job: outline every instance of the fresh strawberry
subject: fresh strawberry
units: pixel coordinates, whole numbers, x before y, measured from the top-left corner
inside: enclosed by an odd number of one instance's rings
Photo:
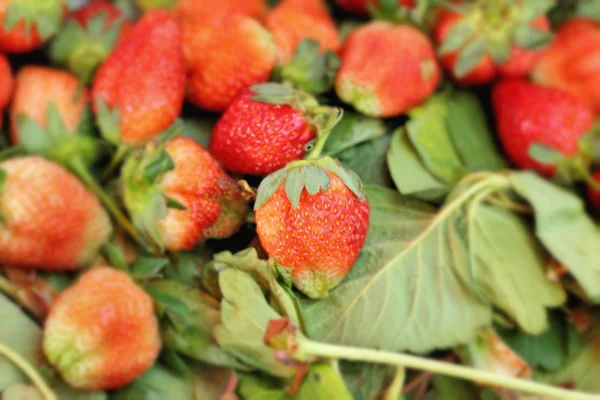
[[[434,35],[440,47],[441,61],[457,82],[463,85],[476,85],[490,83],[498,74],[509,77],[520,77],[528,74],[542,54],[541,50],[552,38],[549,21],[544,14],[545,9],[536,9],[535,0],[527,0],[517,4],[507,0],[487,0],[463,6],[465,10],[461,13],[443,9],[438,12]]]
[[[174,251],[193,248],[199,241],[209,238],[226,238],[237,232],[244,221],[247,205],[237,185],[221,168],[215,159],[203,148],[193,140],[183,137],[176,137],[167,142],[163,147],[156,149],[153,145],[149,145],[144,152],[132,155],[123,168],[122,177],[124,202],[132,218],[134,225],[152,241],[165,249]]]
[[[82,8],[72,13],[69,17],[66,25],[52,43],[50,50],[50,57],[57,63],[63,64],[73,73],[85,82],[89,80],[102,61],[110,54],[118,40],[126,36],[132,27],[118,7],[105,0],[94,0]]]
[[[313,144],[318,134],[324,134],[330,127],[331,123],[336,121],[338,114],[336,109],[320,106],[314,98],[300,91],[294,90],[286,86],[269,83],[255,86],[242,92],[227,109],[213,130],[209,150],[225,169],[236,174],[267,175],[285,167],[289,162],[302,158]]]
[[[161,133],[175,121],[181,111],[185,94],[185,72],[181,42],[181,33],[175,19],[165,11],[153,11],[146,14],[138,21],[125,40],[120,43],[101,66],[96,74],[92,91],[95,109],[100,117],[99,123],[105,136],[114,143],[134,144],[146,142]],[[113,110],[111,114],[106,113],[106,105]]]
[[[151,297],[145,292],[125,273],[109,267],[98,267],[85,272],[76,283],[66,289],[56,300],[45,323],[43,341],[43,350],[48,360],[61,374],[67,383],[73,387],[88,390],[120,388],[139,377],[154,364],[161,347],[160,335]]]
[[[20,142],[19,133],[19,116],[26,116],[37,122],[40,126],[45,127],[48,108],[51,103],[56,107],[66,127],[69,132],[75,132],[80,125],[85,122],[85,116],[89,102],[89,95],[87,89],[78,94],[79,84],[78,79],[69,73],[62,70],[38,66],[25,66],[16,75],[14,95],[10,110],[11,138],[13,145]]]
[[[0,162],[0,263],[17,267],[36,268],[46,270],[73,270],[92,262],[97,255],[98,250],[107,240],[111,232],[111,225],[108,216],[95,197],[73,176],[61,167],[40,157],[30,156]]]
[[[14,80],[11,67],[9,62],[5,55],[0,54],[0,113],[8,106],[13,94]],[[0,126],[2,126],[2,119],[0,116]]]
[[[188,99],[197,106],[212,111],[223,111],[242,89],[268,80],[277,60],[277,50],[272,35],[255,20],[244,15],[221,12],[209,17],[196,15],[185,19],[182,23],[183,44],[189,78]]]
[[[46,0],[42,1],[20,0],[0,0],[0,23],[2,27],[0,30],[0,51],[11,53],[20,53],[32,51],[40,46],[49,38],[58,31],[62,23],[66,6],[64,0]]]
[[[262,20],[266,14],[267,10],[267,4],[266,0],[175,0],[137,0],[139,4],[143,2],[148,3],[153,2],[158,3],[171,1],[172,5],[172,12],[180,19],[196,15],[210,16],[225,11],[229,13],[240,13],[250,17]]]
[[[560,156],[566,158],[578,156],[580,139],[594,127],[594,115],[592,110],[584,103],[569,94],[558,89],[548,88],[536,85],[521,79],[508,79],[496,85],[493,90],[493,107],[495,112],[498,130],[501,141],[508,156],[517,167],[524,169],[534,169],[546,176],[553,176],[557,170],[557,166],[543,163],[532,157],[532,145],[540,145],[549,148]]]
[[[324,5],[316,0],[312,0],[305,5],[296,0],[284,0],[269,13],[266,19],[266,26],[274,36],[278,47],[280,62],[284,64],[290,60],[300,42],[304,39],[311,39],[317,41],[321,46],[321,50],[330,50],[336,52],[339,50],[341,42],[336,26]]]
[[[364,15],[368,13],[369,6],[378,6],[379,1],[375,0],[335,0],[335,3],[347,11],[355,13]],[[402,6],[410,8],[414,7],[415,0],[398,0],[398,4]]]
[[[600,24],[584,19],[573,19],[560,27],[554,41],[544,54],[542,58],[536,65],[533,71],[533,77],[535,81],[543,85],[559,88],[573,94],[589,104],[595,109],[596,113],[600,115]]]
[[[372,116],[387,117],[398,116],[424,101],[434,92],[439,82],[441,73],[432,44],[426,36],[416,28],[406,25],[395,25],[385,22],[376,21],[367,24],[355,30],[348,38],[341,52],[342,64],[336,80],[336,92],[343,101],[350,104],[363,113]]]
[[[319,160],[297,161],[263,180],[259,188],[255,205],[257,230],[261,243],[266,252],[279,263],[287,267],[293,268],[292,277],[294,285],[310,298],[322,298],[346,275],[358,257],[365,240],[369,223],[369,206],[360,179],[356,174],[341,167],[337,161],[327,157]]]

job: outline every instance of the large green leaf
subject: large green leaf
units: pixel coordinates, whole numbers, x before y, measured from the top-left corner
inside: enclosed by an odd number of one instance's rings
[[[317,302],[309,302],[304,310],[308,337],[326,342],[396,351],[405,350],[420,353],[468,342],[474,338],[479,328],[491,323],[491,309],[454,273],[454,264],[467,261],[464,247],[456,247],[449,237],[460,234],[454,228],[454,214],[470,199],[465,194],[438,214],[426,204],[405,199],[393,191],[370,186],[368,193],[371,206],[370,232],[360,258],[344,281],[325,298]]]
[[[372,184],[384,186],[391,186],[392,184],[386,162],[386,155],[389,148],[391,137],[386,135],[372,140],[367,141],[337,154],[337,157],[345,168],[349,169],[357,173],[364,184]]]
[[[360,114],[349,112],[345,112],[341,120],[332,130],[321,155],[336,157],[341,153],[364,142],[380,137],[384,136],[386,132],[386,127],[381,119],[367,117]]]
[[[163,367],[159,365],[155,365],[134,382],[123,388],[110,394],[110,400],[162,400],[166,399],[173,400],[188,400],[193,398],[193,391],[192,380],[190,376],[178,376]]]
[[[510,178],[517,193],[526,199],[532,206],[535,212],[536,234],[547,249],[577,280],[588,296],[600,303],[600,232],[590,217],[586,214],[582,200],[574,194],[547,181],[532,172],[520,172],[511,174]]]

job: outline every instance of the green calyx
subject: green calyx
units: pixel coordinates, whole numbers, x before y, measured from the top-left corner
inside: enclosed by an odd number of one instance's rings
[[[330,185],[330,174],[337,176],[347,187],[351,191],[362,200],[366,200],[366,194],[361,179],[355,172],[346,169],[336,160],[330,157],[326,157],[319,159],[312,159],[296,161],[290,163],[285,168],[274,173],[265,178],[261,183],[258,189],[254,209],[256,210],[263,206],[273,195],[282,184],[284,184],[285,192],[293,208],[298,207],[301,195],[304,190],[311,196],[315,195],[320,191],[327,192]]]
[[[135,0],[136,5],[145,11],[148,11],[156,9],[164,9],[169,8],[176,2],[173,0]]]
[[[4,31],[11,31],[19,22],[24,22],[26,34],[31,34],[31,29],[35,27],[39,33],[40,37],[45,40],[56,33],[60,28],[63,17],[63,9],[66,5],[64,0],[12,0],[9,4],[4,19],[4,23],[3,27]]]
[[[175,199],[164,195],[158,184],[164,175],[175,168],[175,164],[164,147],[156,148],[155,144],[148,144],[144,150],[133,153],[126,161],[123,167],[121,176],[124,202],[136,229],[140,231],[146,239],[163,250],[163,241],[158,229],[157,222],[166,216],[169,208],[182,210],[186,207]]]
[[[454,74],[461,79],[474,69],[485,56],[489,54],[497,65],[507,63],[511,55],[513,43],[526,50],[537,50],[546,46],[552,39],[552,33],[531,27],[531,22],[545,13],[554,5],[555,0],[525,0],[519,3],[509,0],[479,0],[459,8],[463,18],[452,27],[438,51],[442,55],[458,51],[459,55],[454,67]]]
[[[315,94],[320,94],[328,92],[332,89],[334,80],[341,63],[339,57],[332,51],[321,52],[321,47],[318,42],[310,39],[305,39],[300,42],[292,59],[281,71],[281,76],[283,80],[292,84],[308,93]]]
[[[89,20],[85,29],[77,22],[71,19],[52,43],[50,50],[50,56],[53,61],[64,65],[83,82],[86,83],[90,81],[96,69],[112,50],[116,44],[122,25],[124,21],[124,17],[120,17],[107,27],[106,20],[108,16],[106,12],[102,12]]]
[[[121,143],[121,136],[120,119],[121,121],[120,111],[116,106],[111,110],[107,104],[101,96],[98,96],[96,100],[97,112],[97,122],[100,132],[104,139],[113,144],[117,145]]]

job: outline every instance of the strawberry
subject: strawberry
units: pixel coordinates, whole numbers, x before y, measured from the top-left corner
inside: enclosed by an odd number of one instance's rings
[[[378,6],[378,0],[335,0],[336,4],[341,7],[345,10],[351,12],[366,15],[369,9],[369,6]],[[405,7],[410,8],[414,7],[415,0],[398,0],[398,4]]]
[[[171,10],[180,19],[200,14],[206,16],[217,14],[225,10],[229,13],[240,13],[250,17],[262,20],[266,14],[267,10],[267,4],[266,0],[204,0],[200,1],[196,0],[136,0],[140,3],[152,3],[150,2],[160,3],[168,2],[173,3]]]
[[[180,114],[185,94],[185,71],[181,43],[181,33],[175,19],[165,11],[153,11],[147,13],[138,21],[125,40],[119,44],[97,71],[92,90],[94,104],[104,136],[114,143],[135,144],[149,141],[170,126]],[[106,112],[107,106],[113,109],[111,113]]]
[[[124,202],[132,218],[134,225],[152,241],[165,249],[174,251],[193,248],[199,241],[209,238],[226,238],[237,232],[244,221],[247,205],[235,182],[226,174],[208,152],[193,140],[183,137],[175,137],[157,149],[152,145],[148,145],[145,151],[134,154],[126,161],[122,173],[123,194]]]
[[[277,60],[276,47],[272,35],[255,20],[241,14],[232,14],[221,12],[208,18],[204,16],[196,16],[185,19],[182,23],[183,44],[189,78],[188,99],[197,106],[212,111],[224,111],[241,90],[254,84],[268,81]]]
[[[440,71],[431,42],[424,34],[415,28],[407,25],[395,25],[385,22],[376,21],[368,23],[356,29],[348,38],[341,52],[342,63],[335,84],[337,94],[345,102],[350,104],[363,113],[371,116],[390,117],[400,115],[427,99],[435,90],[440,80]]]
[[[578,18],[570,21],[561,26],[557,33],[556,38],[533,69],[533,77],[535,81],[543,85],[559,88],[573,94],[589,104],[595,109],[596,113],[600,115],[600,24],[587,20]]]
[[[317,0],[312,0],[307,4],[302,4],[297,0],[284,0],[268,14],[265,22],[266,26],[271,32],[275,38],[279,53],[280,62],[284,64],[290,60],[299,44],[304,39],[312,39],[320,44],[322,50],[330,50],[334,52],[338,51],[340,47],[340,38],[336,27],[324,4]]]
[[[119,388],[131,382],[141,375],[154,364],[161,347],[160,335],[151,297],[145,292],[125,273],[109,267],[98,267],[85,272],[76,283],[66,289],[56,300],[45,323],[43,339],[43,350],[48,360],[61,374],[67,383],[76,388],[90,390]]]
[[[259,188],[255,205],[255,215],[258,235],[265,251],[279,263],[292,269],[292,280],[296,287],[311,298],[322,298],[346,275],[358,257],[365,240],[369,223],[369,215],[370,209],[360,179],[354,172],[345,170],[337,161],[328,157],[318,160],[297,161],[263,180]]]
[[[6,56],[0,53],[0,113],[8,106],[13,94],[14,80],[11,67],[9,62]],[[0,126],[2,126],[2,118],[0,118]]]
[[[46,270],[73,270],[93,262],[101,245],[105,244],[111,233],[111,225],[108,216],[94,196],[73,176],[61,167],[40,157],[29,156],[7,160],[0,164],[0,263],[17,267],[36,268]]]
[[[330,128],[331,123],[337,121],[338,111],[332,108],[321,107],[315,99],[303,92],[291,89],[287,86],[270,83],[255,86],[245,90],[233,101],[219,120],[212,133],[209,150],[225,169],[235,174],[267,175],[285,167],[289,162],[302,158],[313,143],[318,133],[321,135]]]
[[[13,101],[10,108],[11,139],[14,145],[20,143],[19,132],[19,116],[26,116],[34,120],[41,126],[45,128],[48,109],[50,104],[56,107],[68,131],[74,133],[81,124],[86,122],[86,113],[89,102],[88,90],[84,90],[78,94],[79,83],[76,77],[62,70],[38,66],[25,66],[16,75]]]
[[[54,62],[65,65],[69,70],[85,82],[89,80],[100,63],[110,54],[118,40],[126,35],[131,28],[131,24],[126,19],[120,9],[105,0],[94,0],[80,9],[72,13],[69,17],[66,25],[57,37],[52,43],[50,50],[50,56]]]
[[[552,38],[549,21],[544,13],[546,9],[538,7],[534,4],[538,0],[526,0],[516,4],[508,0],[488,0],[463,6],[463,12],[456,12],[442,9],[438,14],[434,30],[434,35],[440,47],[441,61],[457,82],[463,85],[476,85],[490,83],[498,74],[509,77],[520,77],[528,74],[542,54],[541,50]]]
[[[11,53],[20,53],[32,51],[40,46],[49,38],[58,31],[62,23],[64,16],[65,4],[65,0],[46,0],[42,1],[20,0],[0,0],[0,19],[2,28],[0,30],[0,51]]]
[[[578,156],[580,149],[580,139],[594,127],[594,115],[592,110],[584,103],[569,94],[558,89],[548,88],[533,84],[521,79],[508,79],[496,85],[493,90],[492,98],[500,139],[508,156],[517,167],[524,169],[534,169],[545,176],[553,176],[557,171],[557,166],[550,163],[544,163],[532,156],[532,145],[544,146],[561,157],[570,158]]]

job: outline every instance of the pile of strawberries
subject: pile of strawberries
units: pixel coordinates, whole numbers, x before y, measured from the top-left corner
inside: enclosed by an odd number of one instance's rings
[[[474,88],[490,99],[499,141],[509,159],[518,169],[531,169],[546,177],[588,184],[590,204],[600,213],[600,183],[595,183],[591,161],[595,148],[587,142],[600,112],[600,24],[591,19],[573,18],[553,29],[547,16],[554,2],[538,0],[417,1],[319,0],[284,0],[270,4],[265,0],[94,0],[75,10],[64,0],[1,0],[0,11],[0,108],[8,113],[0,160],[0,266],[8,283],[19,270],[35,281],[57,271],[73,280],[65,290],[30,309],[43,325],[43,359],[73,388],[89,390],[117,390],[141,376],[157,361],[163,341],[156,309],[162,298],[146,287],[147,280],[132,276],[115,264],[131,264],[142,255],[174,260],[206,242],[253,246],[264,256],[291,270],[291,279],[298,295],[320,300],[348,274],[364,245],[369,226],[370,206],[359,175],[322,151],[346,109],[399,126],[406,121],[402,117],[447,85]],[[184,120],[190,115],[217,118],[208,143],[200,143],[187,134]],[[237,233],[243,227],[257,237],[250,244]],[[333,15],[347,19],[340,28]]]

